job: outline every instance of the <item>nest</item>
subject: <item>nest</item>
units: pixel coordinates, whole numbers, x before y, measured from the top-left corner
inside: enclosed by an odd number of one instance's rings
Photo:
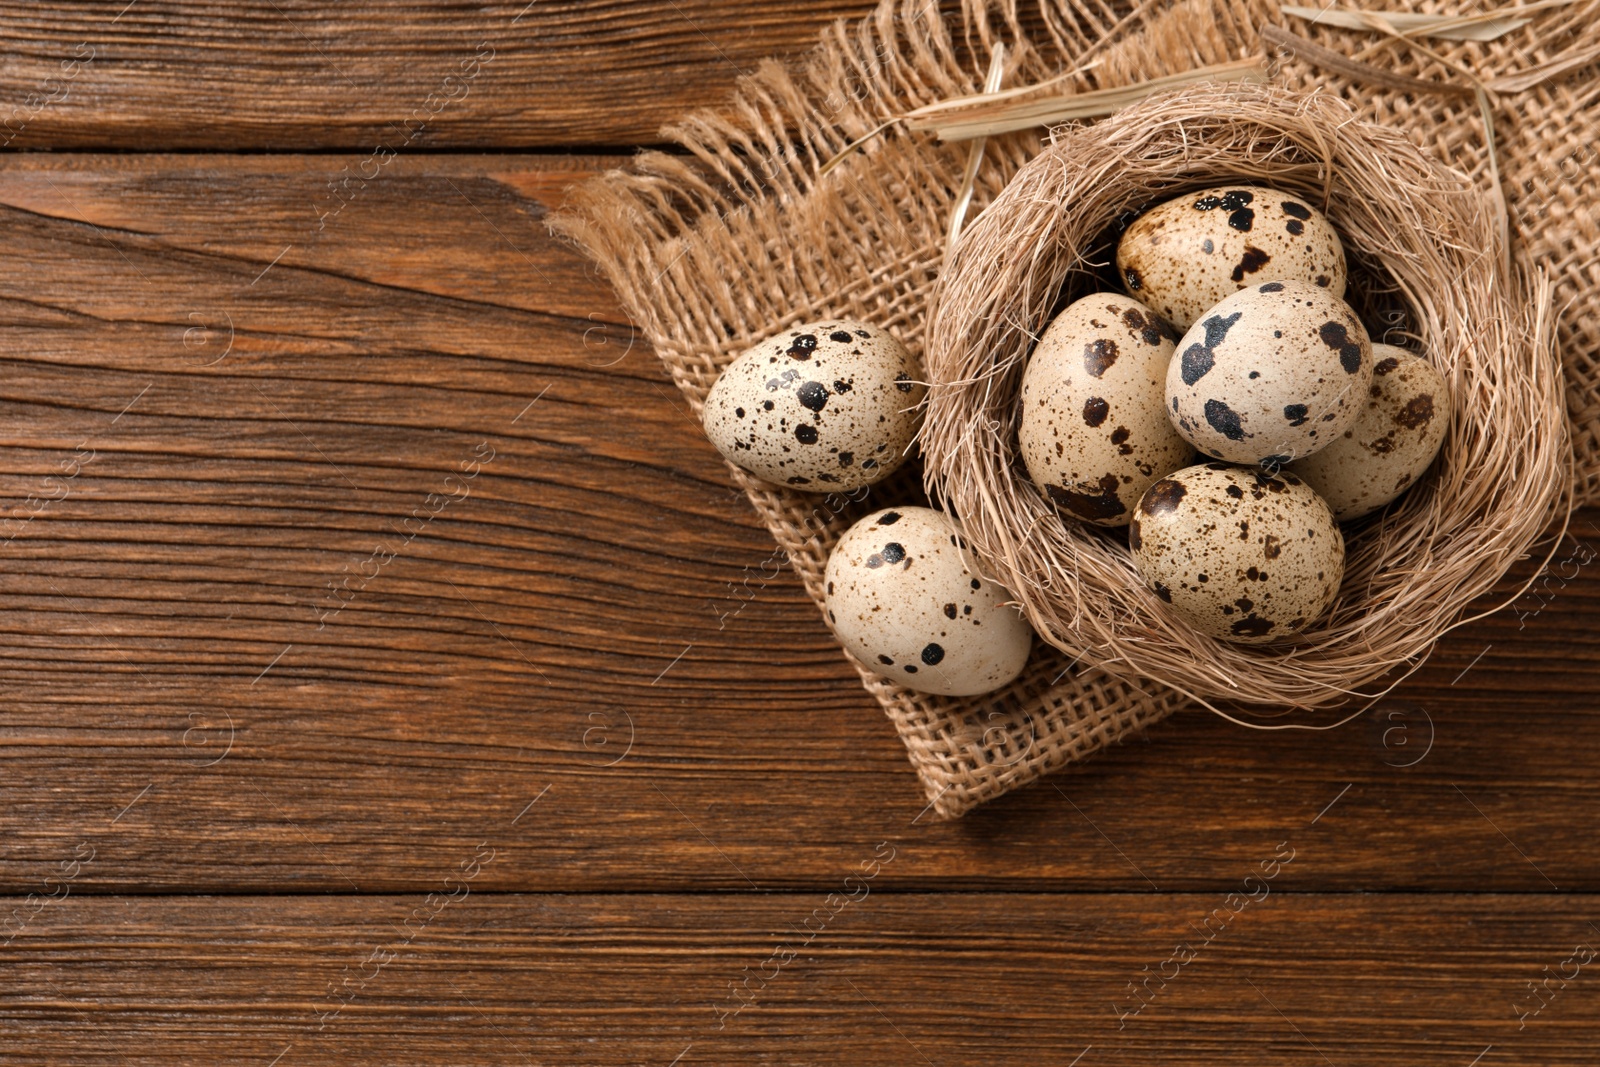
[[[1503,206],[1395,130],[1363,122],[1331,95],[1240,83],[1189,88],[1149,99],[1103,122],[1066,131],[1021,170],[953,247],[935,293],[925,342],[930,391],[922,443],[928,492],[954,512],[994,577],[1011,589],[1040,636],[1063,651],[1132,681],[1155,680],[1210,706],[1322,708],[1375,697],[1415,666],[1570,506],[1572,459],[1549,283],[1540,275],[1518,276],[1506,243]],[[1346,579],[1331,610],[1290,642],[1259,647],[1226,643],[1194,630],[1148,591],[1134,567],[1123,532],[1097,530],[1063,517],[1026,476],[1017,453],[1018,391],[1031,346],[1054,313],[1078,296],[1115,286],[1108,269],[1117,228],[1146,206],[1207,186],[1240,182],[1271,186],[1318,203],[1340,231],[1350,268],[1349,299],[1376,339],[1406,345],[1430,358],[1451,386],[1451,427],[1433,470],[1394,505],[1346,528]]]

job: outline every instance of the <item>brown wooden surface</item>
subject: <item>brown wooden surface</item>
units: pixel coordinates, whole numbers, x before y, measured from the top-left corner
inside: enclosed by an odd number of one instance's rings
[[[543,227],[569,183],[626,161],[618,154],[430,154],[419,145],[376,164],[370,154],[11,154],[0,156],[0,414],[7,444],[0,480],[0,1063],[128,1061],[328,1062],[1072,1062],[1248,1063],[1472,1063],[1589,1063],[1599,1036],[1592,964],[1519,1031],[1514,1007],[1582,942],[1599,948],[1595,709],[1600,673],[1599,511],[1579,513],[1534,595],[1461,629],[1379,710],[1333,733],[1250,732],[1197,712],[949,825],[928,816],[903,750],[792,578],[772,567],[772,545],[602,280]],[[35,144],[325,148],[381,112],[440,24],[461,38],[495,10],[338,8],[319,22],[376,93],[345,107],[296,75],[263,95],[264,63],[310,64],[259,12],[226,17],[141,0],[117,24],[131,59],[95,98],[28,125]],[[544,64],[565,93],[505,86],[441,145],[624,144],[651,136],[615,98],[639,37],[690,69],[693,49],[663,46],[676,4],[533,8],[549,33],[614,56],[582,75],[552,46]],[[1286,840],[1297,852],[1258,903],[1122,1031],[1109,1004]],[[752,1006],[718,1032],[712,1005],[886,841],[896,857]],[[723,49],[792,47],[831,12],[684,8]],[[0,15],[0,34],[71,37],[90,7]],[[314,1013],[375,949],[396,955],[324,1030]],[[405,919],[452,890],[480,846],[495,854],[410,941]],[[175,62],[180,43],[202,39],[241,70]],[[376,575],[326,619],[328,583],[364,571]],[[694,69],[682,92],[709,102],[726,79]],[[217,80],[185,118],[170,87]],[[12,87],[37,48],[13,53],[0,82]]]
[[[395,151],[628,145],[659,140],[658,129],[690,108],[711,104],[768,56],[797,53],[834,19],[859,17],[874,6],[862,0],[812,0],[799,4],[766,4],[756,0],[522,0],[483,4],[458,2],[326,3],[315,0],[94,0],[87,2],[10,6],[0,22],[0,140],[15,148],[365,150],[381,144]]]
[[[854,903],[829,906],[827,893],[848,893],[837,879],[805,895],[479,895],[464,886],[453,904],[426,904],[427,884],[408,896],[65,900],[9,947],[18,984],[0,1002],[0,1023],[34,1035],[7,1063],[227,1063],[494,1064],[995,1064],[1237,1064],[1285,1067],[1394,1063],[1463,1067],[1471,1062],[1591,1066],[1600,987],[1578,947],[1600,944],[1587,899],[1564,896],[1441,895],[1433,897],[1267,895],[1230,913],[1221,895],[892,894],[858,886]],[[1577,972],[1563,989],[1555,979],[1538,998],[1526,983]],[[1143,1005],[1128,991],[1156,971]],[[1307,847],[1285,869],[1312,861]],[[910,859],[906,847],[883,870]]]

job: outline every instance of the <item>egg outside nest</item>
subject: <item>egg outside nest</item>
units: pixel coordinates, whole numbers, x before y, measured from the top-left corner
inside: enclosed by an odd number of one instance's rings
[[[927,507],[899,507],[874,512],[857,521],[839,540],[830,555],[824,575],[827,617],[841,643],[858,661],[880,675],[904,687],[928,694],[968,696],[991,692],[1013,681],[1024,670],[1034,636],[1008,590],[980,575],[970,551],[955,524],[943,513]]]
[[[903,344],[882,328],[850,320],[826,320],[797,326],[756,344],[725,367],[707,394],[701,418],[707,437],[726,459],[768,483],[805,492],[849,491],[881,482],[907,461],[922,418],[922,404],[926,391],[915,359]]]

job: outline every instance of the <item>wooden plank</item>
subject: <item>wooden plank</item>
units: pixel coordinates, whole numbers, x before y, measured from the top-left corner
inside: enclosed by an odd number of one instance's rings
[[[443,148],[515,148],[637,144],[657,141],[660,127],[691,108],[719,100],[764,58],[804,51],[834,18],[861,16],[875,6],[865,0],[815,0],[803,4],[719,3],[708,0],[516,0],[491,4],[365,3],[331,5],[304,0],[222,3],[211,0],[99,0],[71,5],[11,5],[0,16],[0,143],[15,148],[281,150],[336,149],[404,153]]]
[[[1217,890],[1287,834],[1315,835],[1285,883],[1299,889],[1415,888],[1574,892],[1600,886],[1600,863],[1581,828],[1596,824],[1594,694],[1600,691],[1600,585],[1591,550],[1566,542],[1534,600],[1454,633],[1415,678],[1367,720],[1328,734],[1249,732],[1199,713],[950,826],[932,821],[894,734],[858,683],[643,344],[634,344],[604,283],[541,225],[566,183],[615,159],[531,156],[420,156],[401,160],[325,224],[311,207],[341,157],[13,156],[0,163],[0,217],[11,240],[0,266],[0,405],[8,441],[0,509],[0,889],[33,893],[81,843],[97,850],[77,884],[100,891],[406,891],[435,880],[539,798],[481,884],[495,890],[781,889],[814,887],[882,841],[916,844],[883,878],[901,888]],[[1590,511],[1572,527],[1585,546],[1600,544]],[[350,577],[347,605],[327,590]]]
[[[1229,875],[1235,895],[894,894],[875,887],[911,853],[865,852],[808,895],[538,896],[478,894],[475,882],[435,883],[407,896],[64,900],[48,908],[0,951],[0,1018],[8,1063],[293,1063],[830,1064],[1258,1064],[1288,1067],[1391,1062],[1458,1067],[1476,1063],[1592,1064],[1600,1023],[1592,900],[1558,895],[1329,896],[1285,894],[1259,872],[1276,864],[1282,878],[1311,853],[1276,844]]]

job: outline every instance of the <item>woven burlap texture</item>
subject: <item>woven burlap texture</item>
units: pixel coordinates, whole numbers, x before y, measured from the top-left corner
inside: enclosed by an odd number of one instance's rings
[[[1574,301],[1561,330],[1583,498],[1600,492],[1600,324],[1591,313],[1600,230],[1595,210],[1593,63],[1579,60],[1600,40],[1600,2],[1573,5],[1490,44],[1429,40],[1429,54],[1361,32],[1305,26],[1264,2],[1047,3],[1031,8],[969,0],[959,15],[942,17],[930,0],[886,0],[870,17],[828,28],[815,48],[798,62],[764,62],[722,107],[692,113],[663,132],[683,153],[644,152],[630,166],[575,188],[553,227],[577,240],[596,261],[696,412],[721,368],[758,339],[803,321],[828,316],[856,317],[893,330],[920,356],[923,320],[969,149],[890,129],[818,180],[823,163],[888,117],[921,105],[979,91],[995,47],[1004,45],[1005,86],[1030,85],[1086,66],[1066,84],[1081,90],[1125,85],[1226,60],[1266,55],[1260,27],[1282,24],[1321,46],[1406,76],[1463,84],[1462,63],[1481,79],[1514,76],[1535,64],[1571,63],[1555,79],[1497,100],[1497,158],[1513,224],[1525,218],[1524,248],[1554,272],[1558,302]],[[931,698],[897,687],[855,663],[903,741],[934,812],[951,818],[1155,723],[1185,703],[1175,692],[1114,680],[1086,662],[1069,662],[1042,642],[1021,678],[1004,690],[979,698]],[[1450,163],[1488,183],[1489,159],[1479,106],[1473,95],[1409,94],[1330,70],[1311,49],[1273,56],[1274,78],[1291,87],[1339,93],[1367,117],[1403,128]],[[826,554],[853,520],[878,507],[924,501],[920,469],[915,464],[865,495],[824,497],[777,489],[729,467],[819,607]],[[1040,134],[1022,133],[989,140],[973,198],[976,213],[1040,147]]]

